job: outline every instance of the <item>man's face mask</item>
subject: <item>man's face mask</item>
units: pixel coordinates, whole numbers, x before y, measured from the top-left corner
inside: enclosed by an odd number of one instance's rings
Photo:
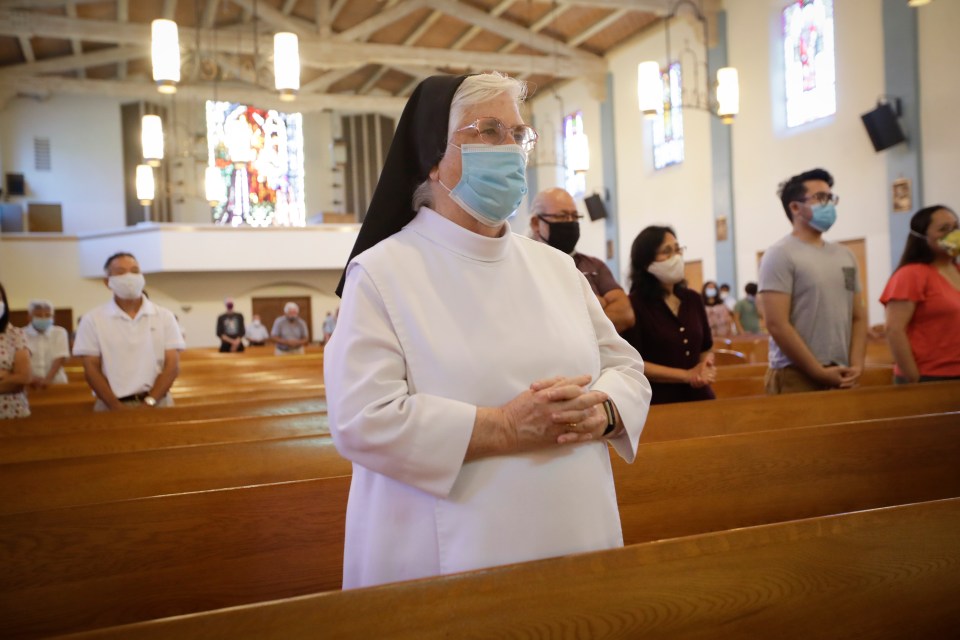
[[[31,319],[31,324],[33,328],[40,332],[44,332],[49,329],[52,325],[54,319],[47,317],[48,318],[35,317]]]
[[[142,273],[126,273],[119,275],[113,275],[108,278],[108,286],[118,298],[129,300],[135,300],[141,297],[145,284],[145,279]]]
[[[836,206],[831,202],[826,204],[818,204],[811,206],[812,216],[808,224],[814,229],[823,233],[828,231],[834,224],[837,218]]]
[[[546,241],[548,245],[568,254],[573,252],[580,238],[580,229],[579,222],[575,221],[553,222],[547,220],[542,216],[537,217],[548,225],[549,231]]]

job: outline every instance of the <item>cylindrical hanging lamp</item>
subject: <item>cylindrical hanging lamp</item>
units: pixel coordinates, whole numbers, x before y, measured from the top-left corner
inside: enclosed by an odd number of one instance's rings
[[[639,109],[646,118],[655,118],[663,107],[663,83],[659,63],[652,61],[645,61],[638,64],[638,95]]]
[[[739,112],[739,105],[740,99],[738,77],[738,73],[736,69],[732,67],[725,67],[718,70],[717,75],[717,104],[718,102],[717,114],[721,119],[724,124],[730,124]]]
[[[149,205],[155,199],[155,184],[153,168],[146,164],[137,165],[136,172],[136,186],[137,196],[141,205]]]
[[[152,22],[152,55],[153,77],[161,93],[175,93],[177,89],[177,84],[180,80],[180,54],[177,24],[173,20],[157,19]]]
[[[298,37],[295,33],[279,32],[274,35],[274,61],[275,83],[276,88],[280,93],[280,99],[284,101],[293,101],[300,86],[300,62],[298,48]]]
[[[147,114],[142,117],[141,140],[142,144],[143,158],[148,165],[155,167],[160,166],[162,160],[164,156],[164,144],[162,122],[160,116]]]

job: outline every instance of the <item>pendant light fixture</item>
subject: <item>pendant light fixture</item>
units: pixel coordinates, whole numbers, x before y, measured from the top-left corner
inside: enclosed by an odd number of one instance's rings
[[[167,94],[175,93],[180,79],[180,54],[177,24],[173,20],[157,19],[152,22],[152,40],[151,49],[152,57],[153,77],[157,84],[159,92]]]
[[[284,101],[292,101],[296,99],[296,94],[300,87],[300,62],[298,48],[298,37],[295,33],[279,32],[274,35],[274,63],[275,85],[280,94],[280,99]]]
[[[163,128],[162,121],[159,115],[148,114],[142,117],[141,126],[141,138],[143,158],[146,163],[153,167],[159,167],[164,156],[164,149]]]
[[[136,192],[141,205],[147,206],[151,204],[155,197],[155,182],[153,168],[146,164],[137,165],[136,172]]]

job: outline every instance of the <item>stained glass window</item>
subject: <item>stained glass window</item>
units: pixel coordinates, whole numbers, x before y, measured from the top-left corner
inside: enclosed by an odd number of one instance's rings
[[[575,197],[581,197],[585,192],[585,178],[586,172],[589,168],[589,147],[586,134],[584,132],[583,115],[580,110],[564,117],[563,123],[565,180],[566,190]]]
[[[659,170],[668,166],[681,163],[684,158],[684,140],[682,106],[682,87],[681,68],[679,62],[671,63],[666,73],[662,73],[664,103],[657,117],[653,119],[653,137],[654,167]]]
[[[209,164],[219,170],[226,187],[226,200],[213,206],[213,218],[216,223],[233,226],[305,226],[302,116],[298,113],[287,114],[236,103],[207,101],[206,105]]]
[[[836,110],[836,98],[833,0],[797,0],[782,10],[785,71],[786,122],[788,127],[796,126],[834,114]]]

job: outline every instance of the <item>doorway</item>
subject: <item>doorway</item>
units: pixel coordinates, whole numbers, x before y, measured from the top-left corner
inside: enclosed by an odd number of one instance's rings
[[[259,315],[263,324],[272,332],[272,328],[276,319],[284,315],[282,310],[287,302],[294,302],[300,307],[299,315],[307,325],[310,343],[313,343],[312,328],[311,298],[307,296],[289,296],[287,297],[255,297],[251,299],[252,309],[252,314]]]

